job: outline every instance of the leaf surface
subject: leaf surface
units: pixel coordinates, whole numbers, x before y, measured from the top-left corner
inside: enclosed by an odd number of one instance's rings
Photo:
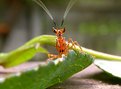
[[[106,60],[101,60],[97,59],[97,61],[96,59],[94,63],[100,68],[109,74],[110,74],[116,77],[121,78],[121,69],[120,71],[121,65],[121,61],[117,61],[113,60],[112,61]]]
[[[60,83],[67,79],[74,74],[80,71],[85,69],[86,68],[91,64],[93,63],[93,57],[88,54],[84,53],[79,53],[74,51],[70,51],[67,57],[66,57],[61,58],[61,61],[60,58],[59,58],[55,60],[51,61],[47,63],[42,64],[39,66],[28,71],[22,72],[23,73],[19,73],[12,75],[8,76],[10,77],[4,78],[0,78],[1,82],[0,85],[0,89],[45,89],[55,84]]]

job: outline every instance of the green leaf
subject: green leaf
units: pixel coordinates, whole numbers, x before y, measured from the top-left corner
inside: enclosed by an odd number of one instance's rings
[[[37,50],[33,44],[32,46],[26,47],[18,50],[18,49],[7,54],[6,53],[6,57],[4,58],[6,58],[4,62],[1,63],[2,66],[6,67],[10,67],[20,64],[29,60],[38,52],[40,52],[47,53],[47,52],[44,48],[40,47],[39,47]]]
[[[103,70],[107,73],[119,78],[121,78],[121,69],[120,71],[121,65],[121,61],[114,61],[116,60],[111,61],[107,60],[101,60],[103,59],[100,60],[98,59],[93,62],[97,65],[95,66],[97,66]]]
[[[51,61],[47,63],[42,64],[39,66],[35,68],[33,68],[33,69],[22,73],[18,73],[10,76],[6,78],[0,78],[1,82],[0,85],[0,89],[45,89],[55,84],[63,82],[65,80],[74,74],[82,70],[83,70],[91,64],[92,64],[93,60],[93,57],[88,54],[84,53],[79,53],[74,51],[70,51],[68,55],[66,56],[68,57],[64,57],[60,59],[62,60],[59,59],[61,58],[59,58],[55,60]]]
[[[43,35],[41,36],[39,36],[34,38],[22,46],[8,53],[1,53],[0,56],[0,64],[5,67],[10,67],[18,65],[32,59],[32,57],[34,57],[36,53],[40,52],[42,53],[46,53],[47,55],[48,51],[44,48],[43,49],[42,45],[54,45],[55,43],[56,36],[55,38],[55,36]]]

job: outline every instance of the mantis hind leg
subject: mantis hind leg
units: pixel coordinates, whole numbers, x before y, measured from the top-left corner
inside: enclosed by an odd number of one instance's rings
[[[48,53],[48,57],[49,59],[47,60],[53,60],[59,57],[57,56],[59,55],[49,54]]]
[[[53,60],[57,58],[61,58],[62,56],[62,54],[57,55],[53,54],[48,54],[48,58],[50,59],[47,60]]]

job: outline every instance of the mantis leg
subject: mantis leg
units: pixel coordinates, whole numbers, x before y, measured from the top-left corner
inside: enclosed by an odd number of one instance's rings
[[[74,47],[78,46],[82,52],[82,49],[80,45],[79,45],[77,41],[73,41],[70,37],[68,40],[68,47],[70,42],[72,44],[70,48],[71,49]]]

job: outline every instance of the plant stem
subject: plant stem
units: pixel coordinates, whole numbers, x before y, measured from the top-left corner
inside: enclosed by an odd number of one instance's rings
[[[112,60],[121,61],[121,56],[118,56],[105,53],[96,51],[82,47],[82,49],[83,51],[88,53],[92,55],[96,58],[99,59],[108,60]]]
[[[34,38],[22,46],[10,52],[6,53],[1,53],[0,56],[0,63],[4,63],[11,59],[12,62],[14,62],[16,58],[16,55],[19,56],[23,55],[25,52],[25,50],[29,50],[28,51],[32,48],[30,47],[33,47],[37,48],[35,47],[39,42],[40,46],[44,45],[55,46],[56,42],[56,36],[50,35],[41,35],[43,36],[39,36]],[[121,56],[117,56],[104,53],[96,51],[82,47],[81,47],[84,52],[88,53],[93,56],[97,59],[110,60],[112,60],[121,61]],[[80,51],[82,50],[78,47],[80,46],[76,46],[71,49],[75,50]],[[29,60],[32,58],[28,59],[26,59],[28,58],[24,59],[24,62]],[[69,44],[70,49],[72,46],[72,44]],[[20,55],[19,55],[20,53],[24,53]],[[33,48],[33,50],[35,49]],[[35,52],[36,54],[36,51]]]
[[[81,47],[83,51],[90,54],[96,58],[97,59],[110,60],[112,60],[121,61],[121,56],[118,56],[105,53],[96,51],[83,47]],[[51,35],[46,36],[46,35],[43,37],[47,39],[45,39],[46,41],[43,40],[43,43],[47,44],[51,45],[55,45],[55,43],[56,37]],[[73,49],[80,50],[80,49],[77,45],[75,49],[74,47]],[[72,45],[71,43],[70,46]],[[48,42],[49,43],[47,43],[47,42]]]

